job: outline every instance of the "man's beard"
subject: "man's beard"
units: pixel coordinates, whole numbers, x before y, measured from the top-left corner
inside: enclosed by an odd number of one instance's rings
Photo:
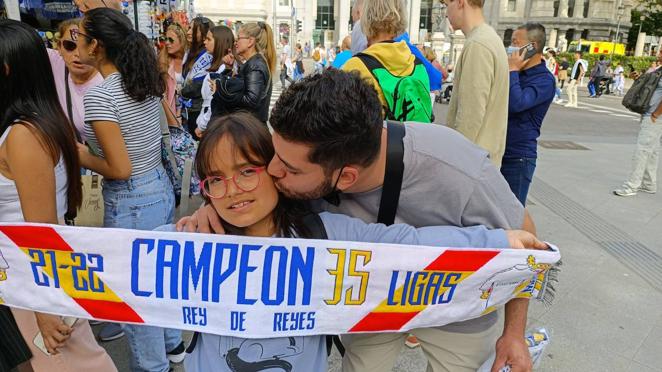
[[[319,199],[329,194],[334,190],[333,181],[330,175],[325,177],[324,181],[320,185],[314,189],[310,191],[304,192],[297,192],[290,190],[286,188],[281,184],[277,180],[275,183],[277,188],[282,194],[291,199],[300,200],[314,200]]]

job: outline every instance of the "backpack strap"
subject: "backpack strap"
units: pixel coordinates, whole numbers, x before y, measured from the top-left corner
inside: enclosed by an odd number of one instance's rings
[[[309,213],[301,218],[302,222],[311,234],[310,239],[320,239],[324,240],[329,239],[324,225],[319,214],[315,213]]]
[[[303,223],[311,234],[310,238],[315,239],[329,239],[324,225],[318,213],[309,213],[302,218]],[[342,357],[345,353],[345,348],[338,335],[326,335],[326,342],[327,356],[330,356],[334,344]]]
[[[387,121],[387,144],[386,167],[377,222],[387,225],[392,225],[394,222],[398,206],[404,170],[404,164],[403,160],[404,152],[404,147],[403,140],[405,133],[405,126],[402,122]]]
[[[182,176],[179,174],[176,159],[172,149],[171,137],[164,106],[168,105],[161,99],[160,110],[159,109],[160,117],[160,124],[162,140],[164,146],[167,154],[167,159],[170,163],[172,167],[174,174],[178,184],[181,185],[182,181]]]
[[[366,67],[368,69],[378,85],[381,85],[379,78],[374,71],[378,69],[385,69],[384,65],[376,58],[374,56],[361,52],[355,55]],[[395,117],[390,107],[389,109],[388,103],[383,107],[386,119],[394,119]]]

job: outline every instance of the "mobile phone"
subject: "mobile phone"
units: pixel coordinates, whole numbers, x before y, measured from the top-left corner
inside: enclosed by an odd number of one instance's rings
[[[33,344],[40,350],[47,355],[52,355],[47,351],[42,334],[39,332],[35,337],[33,341]],[[76,323],[77,319],[78,318],[72,317],[63,317],[62,319],[63,323],[70,327],[74,325]]]
[[[523,55],[523,60],[527,60],[534,56],[537,52],[535,47],[534,47],[533,43],[528,43],[528,44],[520,48],[520,55],[524,54]]]

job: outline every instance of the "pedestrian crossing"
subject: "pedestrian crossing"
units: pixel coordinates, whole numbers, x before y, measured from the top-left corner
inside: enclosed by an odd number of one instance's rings
[[[573,109],[589,111],[595,113],[601,114],[605,114],[609,116],[627,119],[638,122],[641,120],[641,115],[631,112],[620,105],[620,100],[610,99],[613,97],[605,97],[609,101],[601,101],[606,105],[612,105],[610,106],[598,105],[598,104],[581,101],[578,102],[578,107]]]
[[[269,111],[270,112],[283,91],[281,84],[279,82],[275,83],[274,82],[272,89],[272,93],[270,102]]]

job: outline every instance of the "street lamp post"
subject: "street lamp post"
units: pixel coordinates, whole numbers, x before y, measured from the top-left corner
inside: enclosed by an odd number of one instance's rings
[[[624,13],[625,8],[622,4],[622,0],[621,2],[619,2],[617,17],[617,30],[615,35],[612,39],[612,49],[610,57],[610,61],[613,57],[616,45],[616,41],[618,40],[618,36],[620,32],[621,19]]]

